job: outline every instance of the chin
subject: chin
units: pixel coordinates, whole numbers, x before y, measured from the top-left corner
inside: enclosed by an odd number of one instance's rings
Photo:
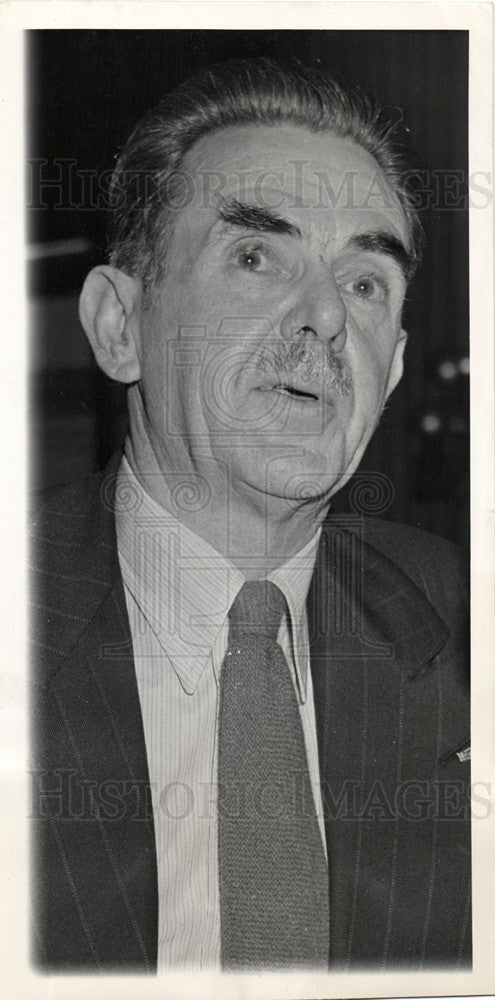
[[[322,456],[303,455],[305,456],[279,456],[266,459],[265,463],[258,462],[257,466],[253,471],[257,488],[266,494],[283,499],[294,501],[316,500],[325,496],[329,496],[338,489],[345,472],[337,461],[330,468],[327,455],[324,462]]]

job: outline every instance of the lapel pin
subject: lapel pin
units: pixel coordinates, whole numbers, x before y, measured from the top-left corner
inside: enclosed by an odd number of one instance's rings
[[[441,757],[439,763],[443,766],[456,757],[462,763],[471,761],[471,748],[469,742],[465,740]]]

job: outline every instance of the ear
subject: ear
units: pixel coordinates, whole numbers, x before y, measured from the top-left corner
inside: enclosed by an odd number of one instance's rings
[[[390,370],[386,393],[387,398],[401,379],[403,372],[403,360],[404,352],[407,340],[407,333],[401,328],[396,345],[394,354]]]
[[[140,281],[111,266],[100,266],[93,269],[87,277],[82,290],[79,303],[79,316],[99,366],[110,378],[125,383],[130,383],[140,380],[140,367],[138,350],[139,342],[139,321],[142,289]]]

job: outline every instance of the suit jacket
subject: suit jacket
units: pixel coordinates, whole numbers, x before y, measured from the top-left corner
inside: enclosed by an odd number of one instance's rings
[[[328,854],[330,914],[329,969],[457,967],[469,963],[471,943],[470,884],[469,764],[461,752],[469,743],[469,708],[466,670],[465,593],[452,546],[423,532],[379,520],[340,516],[325,522],[308,600],[311,661]],[[36,616],[33,659],[32,780],[34,959],[39,968],[56,971],[151,972],[156,970],[158,914],[156,857],[145,742],[133,661],[132,643],[116,546],[113,497],[119,455],[103,474],[46,495],[34,517],[32,586]]]

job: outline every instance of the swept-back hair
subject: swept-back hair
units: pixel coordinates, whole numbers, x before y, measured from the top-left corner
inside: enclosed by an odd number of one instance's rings
[[[111,263],[148,284],[159,281],[162,276],[171,224],[183,197],[184,177],[181,167],[186,153],[199,138],[217,129],[248,124],[276,125],[286,123],[302,126],[313,133],[329,132],[339,137],[353,140],[372,155],[388,179],[402,207],[408,223],[410,239],[411,273],[419,257],[421,244],[421,229],[414,205],[403,155],[404,146],[398,126],[385,119],[383,113],[358,89],[345,89],[326,74],[295,63],[284,67],[267,57],[241,60],[230,60],[207,69],[187,81],[166,97],[138,123],[118,158],[110,186],[112,217],[109,245]]]

